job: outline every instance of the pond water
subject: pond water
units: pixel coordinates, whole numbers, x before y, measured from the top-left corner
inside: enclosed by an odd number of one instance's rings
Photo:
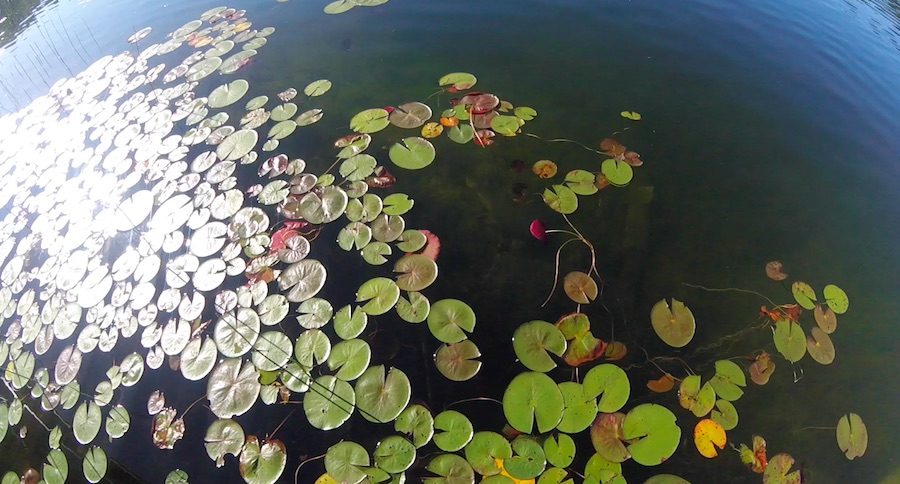
[[[372,309],[360,338],[372,348],[371,364],[401,369],[411,381],[410,402],[426,406],[433,416],[448,408],[466,414],[477,431],[502,432],[507,419],[500,401],[511,381],[525,371],[510,343],[519,325],[581,311],[590,318],[592,335],[628,349],[623,359],[598,358],[574,370],[562,360],[546,374],[555,381],[585,380],[587,369],[605,363],[625,368],[631,392],[621,413],[649,403],[666,407],[682,431],[658,466],[640,465],[638,454],[611,472],[582,479],[595,448],[587,431],[572,432],[577,450],[569,478],[590,482],[642,482],[656,474],[673,474],[694,482],[761,482],[728,445],[713,459],[699,455],[692,437],[699,418],[680,406],[677,389],[653,394],[645,384],[668,372],[680,380],[695,372],[705,382],[716,373],[715,361],[730,359],[746,373],[762,350],[778,367],[766,386],[749,382],[733,405],[741,418],[727,440],[738,447],[760,434],[768,443],[768,458],[790,453],[808,483],[898,482],[900,470],[896,329],[900,227],[900,137],[900,9],[881,0],[620,2],[500,0],[472,3],[396,0],[328,16],[325,1],[267,0],[228,5],[246,11],[246,19],[219,20],[237,30],[275,29],[265,40],[242,39],[224,59],[254,40],[258,53],[233,73],[214,72],[186,89],[203,99],[220,85],[244,78],[250,88],[236,103],[209,112],[225,112],[236,129],[251,98],[266,94],[268,111],[281,104],[276,95],[293,86],[298,113],[321,107],[324,117],[286,137],[271,152],[262,149],[273,120],[259,127],[258,161],[234,166],[234,192],[292,176],[259,177],[258,168],[278,152],[306,162],[298,170],[321,176],[335,160],[334,140],[353,133],[349,121],[362,110],[419,101],[432,107],[434,123],[460,94],[441,89],[437,80],[451,72],[472,73],[476,90],[537,112],[514,136],[495,136],[490,147],[454,143],[446,133],[428,141],[437,152],[432,164],[413,171],[392,163],[397,143],[421,131],[390,126],[373,134],[366,152],[397,178],[390,188],[369,187],[370,194],[405,193],[415,201],[405,228],[427,229],[440,238],[437,281],[421,291],[433,304],[442,299],[464,300],[478,317],[471,339],[481,352],[479,373],[466,382],[451,382],[436,369],[433,354],[442,345],[424,324],[405,323],[392,308]],[[241,266],[268,249],[270,241],[257,237],[245,254],[234,244],[233,276],[195,276],[181,291],[189,297],[199,285],[206,306],[160,344],[148,335],[153,315],[131,327],[147,304],[161,306],[173,260],[192,250],[167,232],[196,239],[201,232],[169,198],[200,193],[181,174],[204,170],[167,164],[221,148],[207,144],[138,149],[165,137],[119,134],[133,120],[120,105],[136,92],[156,92],[155,109],[174,111],[181,94],[163,103],[160,92],[185,81],[162,78],[189,55],[213,46],[173,45],[170,54],[145,55],[218,2],[89,1],[9,2],[0,9],[0,234],[3,387],[0,406],[29,408],[1,439],[0,471],[41,470],[51,448],[42,422],[62,428],[70,482],[81,482],[85,451],[97,445],[111,460],[104,482],[160,482],[174,469],[184,469],[192,482],[242,482],[237,458],[229,454],[219,470],[204,450],[204,437],[217,416],[233,414],[245,434],[281,441],[288,456],[279,482],[291,482],[298,465],[343,440],[359,442],[369,454],[394,431],[393,424],[370,424],[360,411],[327,433],[310,425],[298,390],[287,404],[255,402],[250,410],[221,411],[226,398],[209,397],[206,373],[189,382],[167,356],[158,371],[147,368],[134,386],[119,386],[101,411],[104,425],[111,407],[119,404],[130,413],[130,430],[118,439],[108,439],[105,428],[81,446],[70,427],[82,402],[92,401],[109,368],[135,352],[145,361],[180,352],[193,319],[213,322],[197,334],[222,348],[217,294],[247,284]],[[822,304],[826,285],[838,285],[850,298],[849,310],[838,317],[833,364],[821,365],[807,355],[792,365],[773,342],[773,326],[759,307],[795,303],[791,283],[808,282]],[[316,297],[330,301],[335,311],[354,302],[359,286],[374,277],[393,278],[392,266],[407,250],[395,247],[387,265],[373,265],[334,243],[348,222],[342,204],[333,223],[322,223],[306,259],[321,261],[329,276]],[[535,218],[552,229],[577,230],[594,248],[600,294],[592,304],[577,306],[558,286],[544,305],[555,276],[590,269],[591,250],[563,233],[549,233],[544,245],[528,233]],[[28,391],[58,381],[60,352],[84,338],[107,348],[84,352],[72,405],[45,412]],[[578,196],[578,209],[564,217],[545,203],[547,189],[578,169],[616,179],[615,171],[634,171],[629,183]],[[651,308],[663,298],[685,302],[697,323],[688,345],[674,349],[658,337],[650,321]],[[163,268],[112,280],[156,288],[147,297],[128,294],[117,304],[114,283],[97,267],[112,267],[129,246],[159,257]],[[187,426],[172,450],[156,449],[146,400],[159,388]],[[277,207],[245,194],[243,206],[264,208],[271,224],[261,226],[219,207],[234,241],[285,227]],[[860,415],[868,430],[866,454],[850,461],[839,448],[833,427],[848,413]],[[149,68],[164,63],[156,78],[112,97],[118,82],[101,81],[104,72],[125,84],[141,73],[125,70],[143,52]],[[74,77],[91,95],[60,108],[45,97]],[[295,322],[300,303],[291,301],[286,319],[261,330],[282,332],[292,342],[313,333]],[[644,165],[631,167],[622,151],[607,172],[601,141],[610,137],[638,153]],[[437,475],[424,469],[443,449],[428,442],[406,473],[410,483]],[[230,356],[244,359],[251,388],[270,358],[252,359],[249,347]],[[300,467],[297,482],[313,482],[326,471],[321,459]],[[555,161],[559,174],[543,180],[531,172],[538,159]],[[191,135],[191,125],[155,118],[166,134]],[[780,283],[766,277],[766,264],[777,259],[790,277]],[[47,380],[18,376],[31,353]],[[303,88],[321,78],[332,84],[322,96],[306,97]],[[817,326],[812,310],[804,310],[798,321],[806,335]],[[329,466],[355,477],[346,457],[330,456]],[[53,305],[78,308],[72,321],[59,321]],[[290,294],[283,272],[267,292]],[[110,100],[110,112],[90,111],[91,98]],[[84,124],[106,116],[123,121],[100,129]],[[537,407],[552,408],[555,396],[537,390]],[[145,26],[153,30],[134,45],[126,40]],[[322,330],[335,345],[341,340],[330,322]],[[160,328],[178,317],[177,311],[155,318]],[[198,261],[221,257],[222,241]],[[216,182],[208,184],[212,197],[229,189]],[[314,367],[314,376],[334,373],[327,364]],[[17,128],[43,122],[26,137]],[[105,56],[124,62],[121,76]],[[183,28],[184,37],[212,25]],[[168,176],[173,192],[158,195]],[[274,260],[277,271],[292,263]]]

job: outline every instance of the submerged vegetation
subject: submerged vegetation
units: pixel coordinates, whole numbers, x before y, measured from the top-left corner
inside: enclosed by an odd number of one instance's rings
[[[222,7],[210,10],[139,53],[104,57],[73,78],[61,80],[29,107],[0,121],[10,138],[0,149],[0,170],[9,182],[0,194],[5,216],[0,226],[0,307],[2,311],[0,441],[45,432],[44,462],[23,462],[1,481],[61,483],[80,473],[89,483],[103,480],[112,464],[103,444],[138,429],[162,452],[177,448],[187,432],[202,432],[211,469],[236,460],[241,477],[250,484],[285,481],[290,448],[277,436],[301,417],[312,427],[300,431],[334,431],[357,415],[365,421],[349,435],[377,434],[374,448],[348,439],[325,448],[293,470],[295,482],[339,483],[424,481],[430,483],[624,483],[623,462],[652,467],[677,459],[681,441],[692,433],[696,452],[706,458],[737,458],[767,483],[801,483],[802,475],[787,452],[768,457],[763,436],[738,446],[727,435],[739,425],[740,397],[775,378],[801,379],[804,355],[823,365],[834,362],[837,318],[849,310],[849,298],[838,286],[826,285],[820,295],[802,280],[791,284],[792,303],[778,303],[754,291],[689,286],[707,292],[738,291],[764,301],[755,324],[701,347],[692,347],[698,322],[688,305],[674,298],[657,302],[642,321],[669,347],[687,349],[685,356],[650,356],[643,347],[616,340],[611,329],[591,321],[591,304],[603,304],[603,282],[594,245],[569,219],[589,196],[628,185],[643,160],[612,136],[599,140],[599,150],[565,138],[545,139],[528,131],[538,111],[474,89],[479,79],[457,71],[438,78],[435,93],[420,100],[360,110],[333,143],[334,159],[320,167],[278,149],[297,130],[312,130],[326,112],[310,104],[334,88],[328,79],[305,79],[305,87],[249,97],[250,82],[228,78],[202,96],[198,84],[214,74],[229,76],[246,68],[274,28],[255,29],[243,11]],[[411,325],[408,330],[432,334],[434,367],[450,387],[480,375],[482,351],[469,337],[480,330],[472,306],[432,287],[442,271],[440,236],[416,225],[417,186],[403,185],[404,174],[438,163],[443,143],[469,144],[475,149],[495,149],[519,136],[577,145],[592,153],[585,165],[559,178],[552,160],[533,161],[534,183],[548,184],[537,195],[565,229],[550,229],[538,218],[527,229],[545,245],[565,234],[556,252],[552,287],[543,305],[558,294],[562,249],[574,241],[591,255],[585,267],[565,268],[561,287],[575,307],[554,321],[524,321],[511,335],[517,374],[501,384],[503,422],[481,429],[461,410],[435,408],[444,402],[413,402],[413,378],[379,354],[375,317],[395,318]],[[310,256],[330,242],[328,233],[349,258],[366,262],[365,278],[352,295],[323,296],[327,282],[351,277]],[[834,429],[839,449],[849,460],[865,455],[868,433],[861,417],[848,411]],[[770,331],[772,352],[758,351],[742,366],[739,357],[709,358],[712,350]],[[255,407],[298,404],[298,413],[271,429],[240,418]],[[166,403],[181,381],[206,381],[206,392],[183,410]],[[369,149],[383,130],[403,134],[386,148],[390,168]],[[341,0],[326,7],[327,14],[385,2]],[[121,405],[133,386],[147,391],[146,407]],[[195,49],[171,68],[150,60],[175,58],[183,44]],[[789,278],[775,260],[764,271],[778,285]],[[216,419],[204,430],[191,425],[197,412],[210,412]],[[679,484],[685,479],[661,472],[645,482]],[[651,366],[659,371],[645,383],[628,370]],[[649,404],[633,395],[644,388],[664,396]],[[165,482],[188,482],[186,472],[172,468]],[[646,361],[623,366],[624,355],[641,351]],[[131,427],[137,414],[153,417],[148,428]],[[126,40],[137,45],[153,32],[147,27]],[[622,111],[625,122],[642,122],[639,112]],[[152,371],[170,378],[141,382]],[[105,367],[99,379],[85,368]],[[440,106],[442,94],[459,96]]]

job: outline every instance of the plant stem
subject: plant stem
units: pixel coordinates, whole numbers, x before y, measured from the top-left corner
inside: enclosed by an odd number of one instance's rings
[[[502,401],[497,400],[489,397],[475,397],[456,401],[449,404],[444,408],[447,408],[462,403],[477,401],[488,401],[496,403],[502,405]]]
[[[283,419],[271,434],[269,434],[266,440],[269,440],[273,438],[277,432],[286,422],[293,414],[296,410],[296,408],[295,408]]]
[[[183,419],[186,414],[198,403],[208,396],[205,394],[196,400],[183,412],[179,418]]]
[[[524,135],[548,142],[558,142],[571,143],[579,146],[584,149],[595,153],[604,156],[608,156],[607,154],[589,147],[577,141],[572,140],[564,138],[544,139],[537,135],[531,133],[527,133],[523,132]]]
[[[297,484],[298,482],[298,476],[300,468],[308,462],[324,458],[326,454],[322,454],[320,455],[315,457],[309,458],[305,460],[299,465],[298,466],[295,471],[295,478],[294,483]]]
[[[819,430],[834,430],[837,428],[835,427],[830,427],[812,426],[809,426],[793,430],[794,433],[806,430],[812,430],[810,429]]]
[[[557,251],[555,258],[555,263],[554,278],[553,285],[547,297],[540,307],[544,307],[549,301],[555,291],[558,283],[559,269],[559,262],[561,251],[568,243],[581,240],[577,238],[573,238],[568,240],[561,245]]]

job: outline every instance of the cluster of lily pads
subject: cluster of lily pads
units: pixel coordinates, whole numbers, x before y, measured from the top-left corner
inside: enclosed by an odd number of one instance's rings
[[[535,237],[562,231],[589,248],[593,259],[588,272],[571,271],[563,279],[564,291],[577,307],[554,323],[538,320],[523,323],[513,334],[513,351],[524,368],[503,390],[502,408],[509,428],[478,430],[463,413],[411,403],[412,385],[404,370],[375,361],[366,332],[370,315],[424,324],[437,341],[433,359],[439,372],[452,382],[472,379],[481,369],[480,350],[469,338],[476,326],[476,313],[463,301],[423,294],[437,279],[440,238],[429,230],[406,227],[415,200],[403,192],[386,193],[398,179],[367,150],[380,130],[419,130],[389,146],[388,159],[401,170],[424,169],[434,161],[444,128],[450,141],[488,147],[496,136],[513,137],[538,114],[533,108],[516,107],[490,93],[467,92],[435,122],[431,106],[417,101],[364,110],[349,119],[349,133],[334,140],[335,159],[331,167],[310,167],[299,157],[277,152],[283,139],[323,118],[323,109],[298,107],[330,91],[332,83],[322,78],[278,93],[273,104],[265,94],[244,101],[252,87],[245,79],[227,80],[200,97],[200,82],[214,74],[231,75],[245,67],[275,29],[255,30],[243,11],[218,6],[139,52],[103,57],[77,76],[61,80],[26,109],[0,120],[10,139],[0,147],[0,206],[5,208],[0,227],[1,380],[7,391],[0,406],[0,439],[29,432],[27,413],[48,432],[46,459],[6,473],[2,482],[67,482],[70,457],[80,458],[83,477],[91,483],[104,479],[109,463],[99,433],[116,440],[131,429],[131,415],[143,410],[112,403],[141,382],[146,371],[163,371],[206,384],[206,395],[197,395],[217,418],[204,432],[211,467],[236,459],[241,477],[250,484],[283,480],[289,450],[271,429],[245,428],[240,417],[255,406],[301,402],[307,423],[323,432],[343,426],[355,413],[372,423],[381,438],[372,450],[348,439],[327,448],[316,483],[405,482],[409,476],[434,484],[489,482],[586,483],[625,483],[621,464],[629,459],[643,466],[657,466],[673,456],[683,433],[674,413],[663,405],[646,403],[628,407],[632,384],[617,363],[628,351],[621,342],[597,339],[585,309],[599,294],[593,246],[578,230],[550,230],[531,224]],[[746,385],[744,369],[727,359],[717,361],[709,382],[692,373],[680,379],[678,402],[700,419],[693,432],[698,451],[710,458],[726,445],[724,432],[737,426],[736,402]],[[828,335],[849,303],[837,286],[825,287],[826,310],[808,284],[794,283],[796,303],[813,312],[818,325],[805,340],[797,311],[783,305],[769,311],[776,349],[793,364],[807,351],[822,364],[834,356]],[[564,217],[576,210],[578,196],[592,195],[607,184],[626,186],[641,157],[610,138],[602,142],[600,172],[576,169],[542,195],[546,205]],[[344,305],[318,297],[328,278],[327,264],[311,257],[325,225],[340,222],[336,245],[377,268],[390,262],[393,271],[366,279]],[[167,405],[163,388],[151,392],[145,411],[154,418],[148,437],[159,449],[174,449],[190,427],[186,410]],[[655,305],[649,320],[662,340],[675,348],[689,344],[696,324],[688,308],[676,300]],[[786,453],[765,462],[765,441],[739,449],[741,458],[768,483],[800,482]],[[848,413],[837,425],[838,444],[850,459],[865,453],[866,429],[858,415]],[[475,75],[453,72],[437,80],[442,91],[464,92],[476,85]],[[83,375],[82,365],[89,358],[99,362],[112,351],[128,354],[101,375]],[[755,383],[771,375],[775,364],[760,355],[748,371]],[[149,61],[175,52],[185,44],[195,51],[169,68]],[[325,8],[328,13],[385,2],[339,0]],[[653,391],[670,391],[678,379],[668,373],[647,385]],[[582,379],[561,378],[560,365],[587,369]],[[258,165],[256,180],[238,179],[239,165]],[[645,482],[660,484],[687,482],[664,473]],[[187,473],[174,468],[165,482],[189,482]],[[550,179],[556,167],[544,162],[534,173]],[[153,32],[146,27],[127,40],[139,44]],[[586,433],[593,445],[586,454],[576,443]]]

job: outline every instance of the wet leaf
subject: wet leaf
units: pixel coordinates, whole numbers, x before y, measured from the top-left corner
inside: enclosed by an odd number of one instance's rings
[[[676,423],[675,415],[664,407],[654,404],[641,404],[630,411],[626,416],[622,424],[624,440],[632,442],[627,447],[633,458],[637,463],[647,466],[659,465],[670,457],[678,447],[681,435],[681,430]]]
[[[563,284],[564,290],[568,297],[578,304],[588,304],[594,300],[598,294],[598,287],[596,283],[588,274],[578,271],[571,271],[564,277]]]
[[[410,383],[406,375],[397,368],[392,368],[386,372],[383,365],[369,367],[358,379],[355,386],[356,402],[362,416],[367,420],[378,423],[387,423],[392,421],[399,415],[409,402],[411,391]]]
[[[689,343],[694,335],[696,325],[693,314],[688,307],[673,297],[671,308],[665,299],[661,300],[654,305],[650,314],[652,326],[659,337],[667,344],[676,348],[683,347]]]
[[[868,435],[866,427],[860,416],[854,413],[849,413],[841,417],[837,424],[836,433],[838,445],[849,461],[864,455],[868,444]]]
[[[549,353],[560,357],[565,353],[567,345],[565,338],[560,330],[555,326],[547,322],[537,320],[520,325],[513,334],[513,347],[517,357],[522,364],[532,371],[545,372],[549,371],[558,366]]]
[[[827,285],[823,290],[823,296],[828,306],[837,314],[842,314],[846,312],[849,306],[849,300],[847,295],[840,287],[833,285]]]
[[[815,308],[816,295],[811,286],[804,282],[797,281],[792,284],[791,288],[793,296],[798,304],[805,309],[812,310]]]
[[[696,425],[694,431],[694,442],[696,447],[700,454],[707,458],[712,458],[718,455],[716,448],[723,450],[727,442],[726,432],[719,423],[710,419],[702,419]]]
[[[777,261],[771,261],[767,263],[765,268],[767,277],[771,279],[776,281],[780,281],[785,279],[790,276],[782,271],[782,262],[775,260]]]
[[[564,408],[564,402],[562,394],[554,381],[543,373],[531,372],[525,372],[516,376],[507,387],[503,399],[504,414],[512,427],[524,433],[531,433],[536,422],[538,432],[543,433],[555,428],[562,419]]]
[[[477,346],[470,340],[463,340],[456,343],[442,345],[437,351],[434,358],[436,366],[442,375],[453,381],[462,381],[469,380],[477,374],[481,367],[482,363],[474,359],[481,356],[481,353]]]

